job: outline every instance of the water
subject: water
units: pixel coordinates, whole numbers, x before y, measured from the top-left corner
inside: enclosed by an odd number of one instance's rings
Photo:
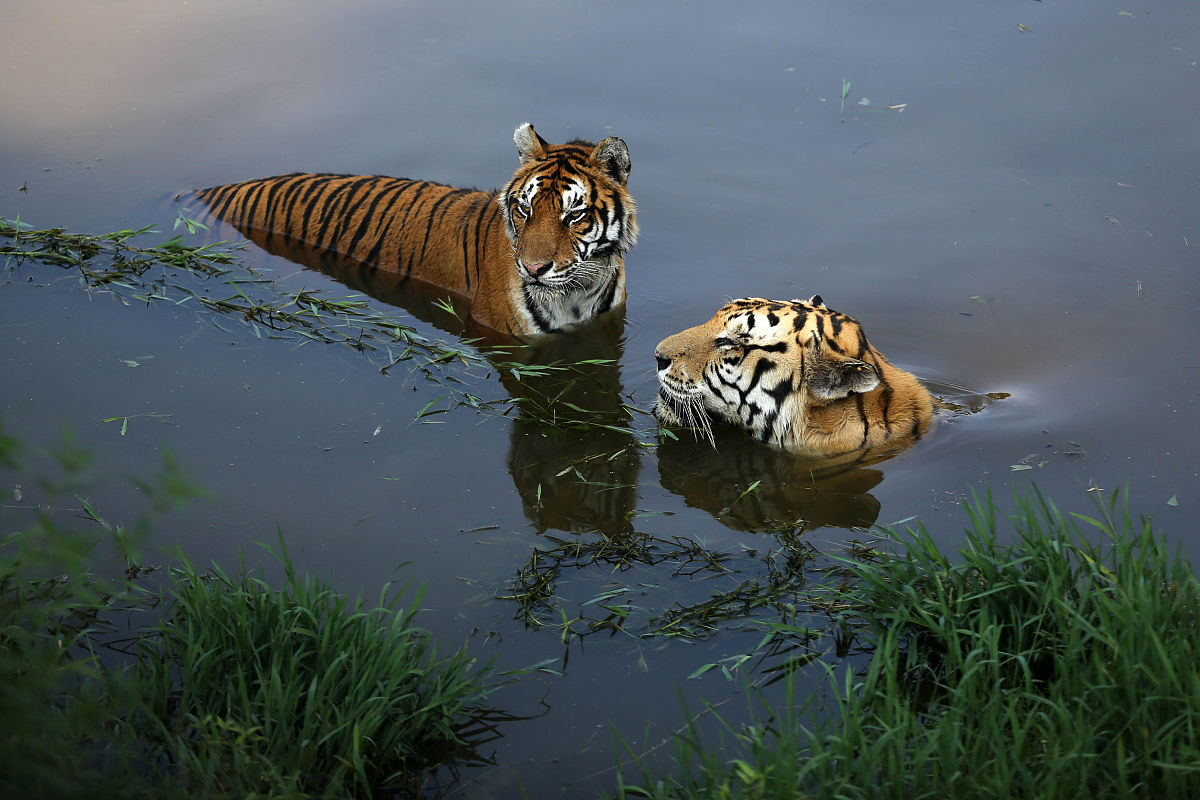
[[[177,211],[172,197],[191,188],[297,170],[376,172],[484,187],[501,186],[516,166],[511,129],[528,120],[550,141],[620,135],[629,145],[643,238],[627,260],[630,297],[624,329],[609,340],[621,368],[592,377],[647,409],[654,395],[652,348],[661,337],[704,320],[730,296],[822,297],[860,319],[879,350],[953,400],[1005,392],[1009,397],[949,420],[909,453],[851,476],[815,500],[773,456],[733,441],[717,455],[686,443],[630,452],[599,469],[578,460],[633,444],[619,435],[554,438],[537,426],[462,409],[413,421],[442,389],[404,371],[387,376],[351,350],[262,339],[181,306],[126,307],[51,268],[24,266],[0,289],[0,414],[36,454],[68,425],[96,455],[91,498],[109,518],[128,519],[142,503],[125,476],[151,473],[168,450],[211,495],[159,524],[151,550],[230,564],[281,528],[299,565],[371,596],[393,575],[428,581],[426,625],[447,645],[467,641],[508,668],[565,656],[557,628],[525,629],[501,594],[547,538],[598,540],[589,530],[692,537],[749,565],[780,520],[809,517],[808,543],[834,554],[861,533],[842,527],[920,517],[947,548],[959,543],[965,494],[988,485],[1000,499],[1033,481],[1071,511],[1128,483],[1131,501],[1197,561],[1194,510],[1200,502],[1196,341],[1200,254],[1200,19],[1192,2],[927,3],[916,9],[887,3],[716,5],[494,3],[467,8],[441,3],[128,3],[47,2],[5,8],[7,74],[0,88],[0,214],[94,233],[153,222],[168,231]],[[506,711],[535,718],[507,725],[489,750],[499,766],[465,772],[455,797],[586,795],[611,784],[610,724],[643,750],[683,723],[675,696],[727,700],[735,687],[714,671],[687,682],[698,666],[753,648],[759,634],[730,630],[698,644],[600,634],[570,647],[564,676],[524,682],[496,698]],[[568,612],[617,582],[647,584],[637,602],[656,608],[730,586],[641,567],[619,575],[605,563],[561,573],[555,586]],[[347,294],[333,278],[255,250],[246,259],[292,286]],[[574,458],[588,478],[620,485],[602,494],[557,473]],[[763,489],[732,513],[729,498],[758,478]],[[37,503],[32,473],[5,476]],[[478,377],[478,391],[502,397],[510,386]],[[126,434],[105,418],[129,416]]]

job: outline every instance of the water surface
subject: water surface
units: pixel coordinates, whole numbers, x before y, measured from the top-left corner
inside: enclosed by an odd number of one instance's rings
[[[96,454],[92,495],[111,519],[131,517],[141,501],[124,476],[149,472],[169,450],[212,496],[160,524],[151,549],[230,564],[281,528],[299,565],[371,596],[395,573],[428,581],[424,624],[449,645],[466,640],[508,668],[565,657],[556,628],[525,628],[504,596],[535,550],[568,538],[688,536],[750,568],[787,522],[820,552],[839,553],[861,526],[919,517],[949,549],[960,542],[965,495],[988,486],[999,498],[1033,481],[1071,511],[1128,483],[1132,502],[1196,560],[1195,509],[1200,502],[1196,342],[1200,254],[1200,19],[1192,2],[925,3],[918,9],[890,4],[560,4],[506,1],[466,8],[444,3],[79,3],[51,0],[5,10],[7,76],[0,87],[0,214],[93,233],[154,222],[168,232],[179,209],[174,196],[196,187],[297,170],[384,173],[487,188],[502,185],[517,165],[510,134],[528,120],[550,141],[618,135],[629,144],[643,237],[627,261],[630,298],[623,327],[604,341],[620,367],[591,374],[592,398],[618,396],[645,410],[655,395],[652,350],[658,339],[703,320],[731,296],[810,297],[859,318],[880,350],[947,398],[982,409],[948,418],[917,448],[814,492],[767,453],[734,441],[719,452],[617,433],[561,436],[527,419],[461,410],[415,419],[443,389],[406,369],[387,373],[348,348],[272,340],[182,306],[129,304],[82,291],[72,274],[30,264],[4,276],[0,294],[0,412],[32,449],[55,442],[65,424]],[[467,771],[454,796],[584,796],[612,783],[611,725],[639,748],[652,747],[682,723],[675,692],[722,701],[736,688],[715,671],[687,682],[700,665],[751,649],[760,633],[728,629],[700,643],[595,634],[570,648],[563,675],[520,685],[497,698],[511,713],[532,715],[490,746],[499,766]],[[554,588],[568,612],[613,585],[642,585],[637,603],[656,610],[730,586],[644,566],[622,574],[606,563],[561,572]],[[251,248],[245,259],[289,287],[350,294],[335,278]],[[493,398],[521,391],[513,382],[473,373],[474,389]],[[730,500],[757,479],[763,488],[734,509]],[[38,502],[31,476],[15,475],[27,500]],[[104,418],[130,416],[126,435]]]

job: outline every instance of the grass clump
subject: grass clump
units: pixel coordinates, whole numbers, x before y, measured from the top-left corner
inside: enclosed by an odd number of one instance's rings
[[[141,658],[148,668],[156,736],[192,790],[208,797],[350,797],[419,792],[421,771],[470,747],[461,734],[477,703],[493,689],[486,680],[491,668],[478,666],[464,648],[440,657],[428,633],[412,624],[422,592],[405,608],[396,608],[408,584],[393,592],[385,586],[375,607],[350,600],[319,580],[296,574],[281,543],[279,554],[287,576],[277,591],[260,576],[244,570],[232,577],[216,566],[204,575],[186,562],[172,577],[172,606],[153,637],[144,637]]]
[[[106,523],[79,493],[91,458],[66,434],[61,445],[51,453],[58,469],[15,487],[0,508],[0,797],[50,800],[163,797],[175,796],[169,781],[156,781],[141,768],[137,740],[128,722],[128,711],[140,703],[144,686],[116,649],[125,632],[113,619],[147,607],[148,595],[138,590],[133,580],[146,571],[133,561],[135,544],[143,539],[151,517],[191,495],[170,463],[159,477],[139,484],[153,507],[132,528]],[[0,477],[18,476],[22,469],[19,442],[5,434],[0,419]],[[95,566],[99,562],[119,562],[124,558],[124,575],[113,575]]]
[[[437,766],[480,760],[473,748],[494,735],[501,713],[476,705],[497,686],[490,666],[479,666],[464,648],[443,656],[413,620],[423,593],[384,587],[377,605],[348,599],[317,579],[296,574],[280,542],[285,578],[278,590],[243,566],[233,577],[215,566],[203,574],[184,560],[159,595],[138,583],[149,570],[136,563],[136,545],[147,540],[154,520],[198,494],[168,458],[160,474],[135,482],[150,506],[130,527],[105,521],[83,495],[92,458],[68,437],[51,454],[58,468],[14,484],[14,504],[0,504],[0,798],[72,799],[397,797],[418,795]],[[17,440],[6,435],[0,418],[0,480],[7,482],[25,472]]]
[[[767,723],[734,730],[736,758],[727,749],[705,750],[695,729],[679,739],[677,759],[682,775],[618,787],[620,797],[891,798],[1117,798],[1200,797],[1200,585],[1192,568],[1179,556],[1171,557],[1147,520],[1135,520],[1114,502],[1099,505],[1097,517],[1062,513],[1037,491],[1018,498],[1001,543],[1001,519],[989,496],[972,504],[965,545],[953,560],[940,552],[924,528],[902,534],[889,532],[899,552],[848,565],[849,582],[829,592],[872,654],[865,673],[845,672],[835,686],[838,712],[830,723],[810,722],[792,694]]]

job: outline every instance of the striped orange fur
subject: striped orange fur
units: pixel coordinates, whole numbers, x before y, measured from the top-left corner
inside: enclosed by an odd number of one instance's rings
[[[624,256],[637,240],[636,207],[626,188],[630,167],[627,145],[613,136],[596,144],[579,139],[558,146],[545,142],[527,122],[513,134],[521,164],[503,190],[485,191],[457,188],[427,181],[382,176],[303,173],[263,178],[200,190],[197,194],[214,214],[271,250],[271,243],[292,240],[337,253],[377,269],[397,273],[401,281],[415,279],[469,300],[472,319],[490,329],[517,336],[555,332],[620,306],[626,298]]]
[[[879,449],[899,450],[924,434],[933,420],[933,398],[913,375],[894,366],[870,344],[860,324],[853,318],[827,308],[818,295],[808,302],[746,298],[726,304],[707,322],[664,339],[655,349],[661,391],[654,412],[665,424],[690,425],[709,432],[712,420],[728,423],[763,441],[794,453],[817,457],[878,454]]]

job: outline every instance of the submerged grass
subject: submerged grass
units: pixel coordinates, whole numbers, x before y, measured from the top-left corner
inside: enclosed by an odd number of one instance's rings
[[[768,723],[736,729],[728,725],[729,746],[706,748],[694,727],[677,740],[677,775],[644,774],[639,784],[620,783],[619,797],[892,798],[1057,798],[1194,797],[1200,793],[1200,584],[1186,560],[1170,554],[1147,520],[1135,520],[1114,501],[1099,505],[1097,516],[1066,515],[1036,491],[1017,499],[1015,514],[1004,518],[988,496],[973,503],[965,547],[954,560],[940,552],[925,529],[891,535],[899,552],[847,564],[850,582],[826,593],[849,618],[872,655],[864,675],[845,670],[841,681],[831,678],[839,712],[828,723],[815,722],[792,692],[781,709],[767,709]],[[1000,543],[1001,519],[1013,529],[1012,543]]]

